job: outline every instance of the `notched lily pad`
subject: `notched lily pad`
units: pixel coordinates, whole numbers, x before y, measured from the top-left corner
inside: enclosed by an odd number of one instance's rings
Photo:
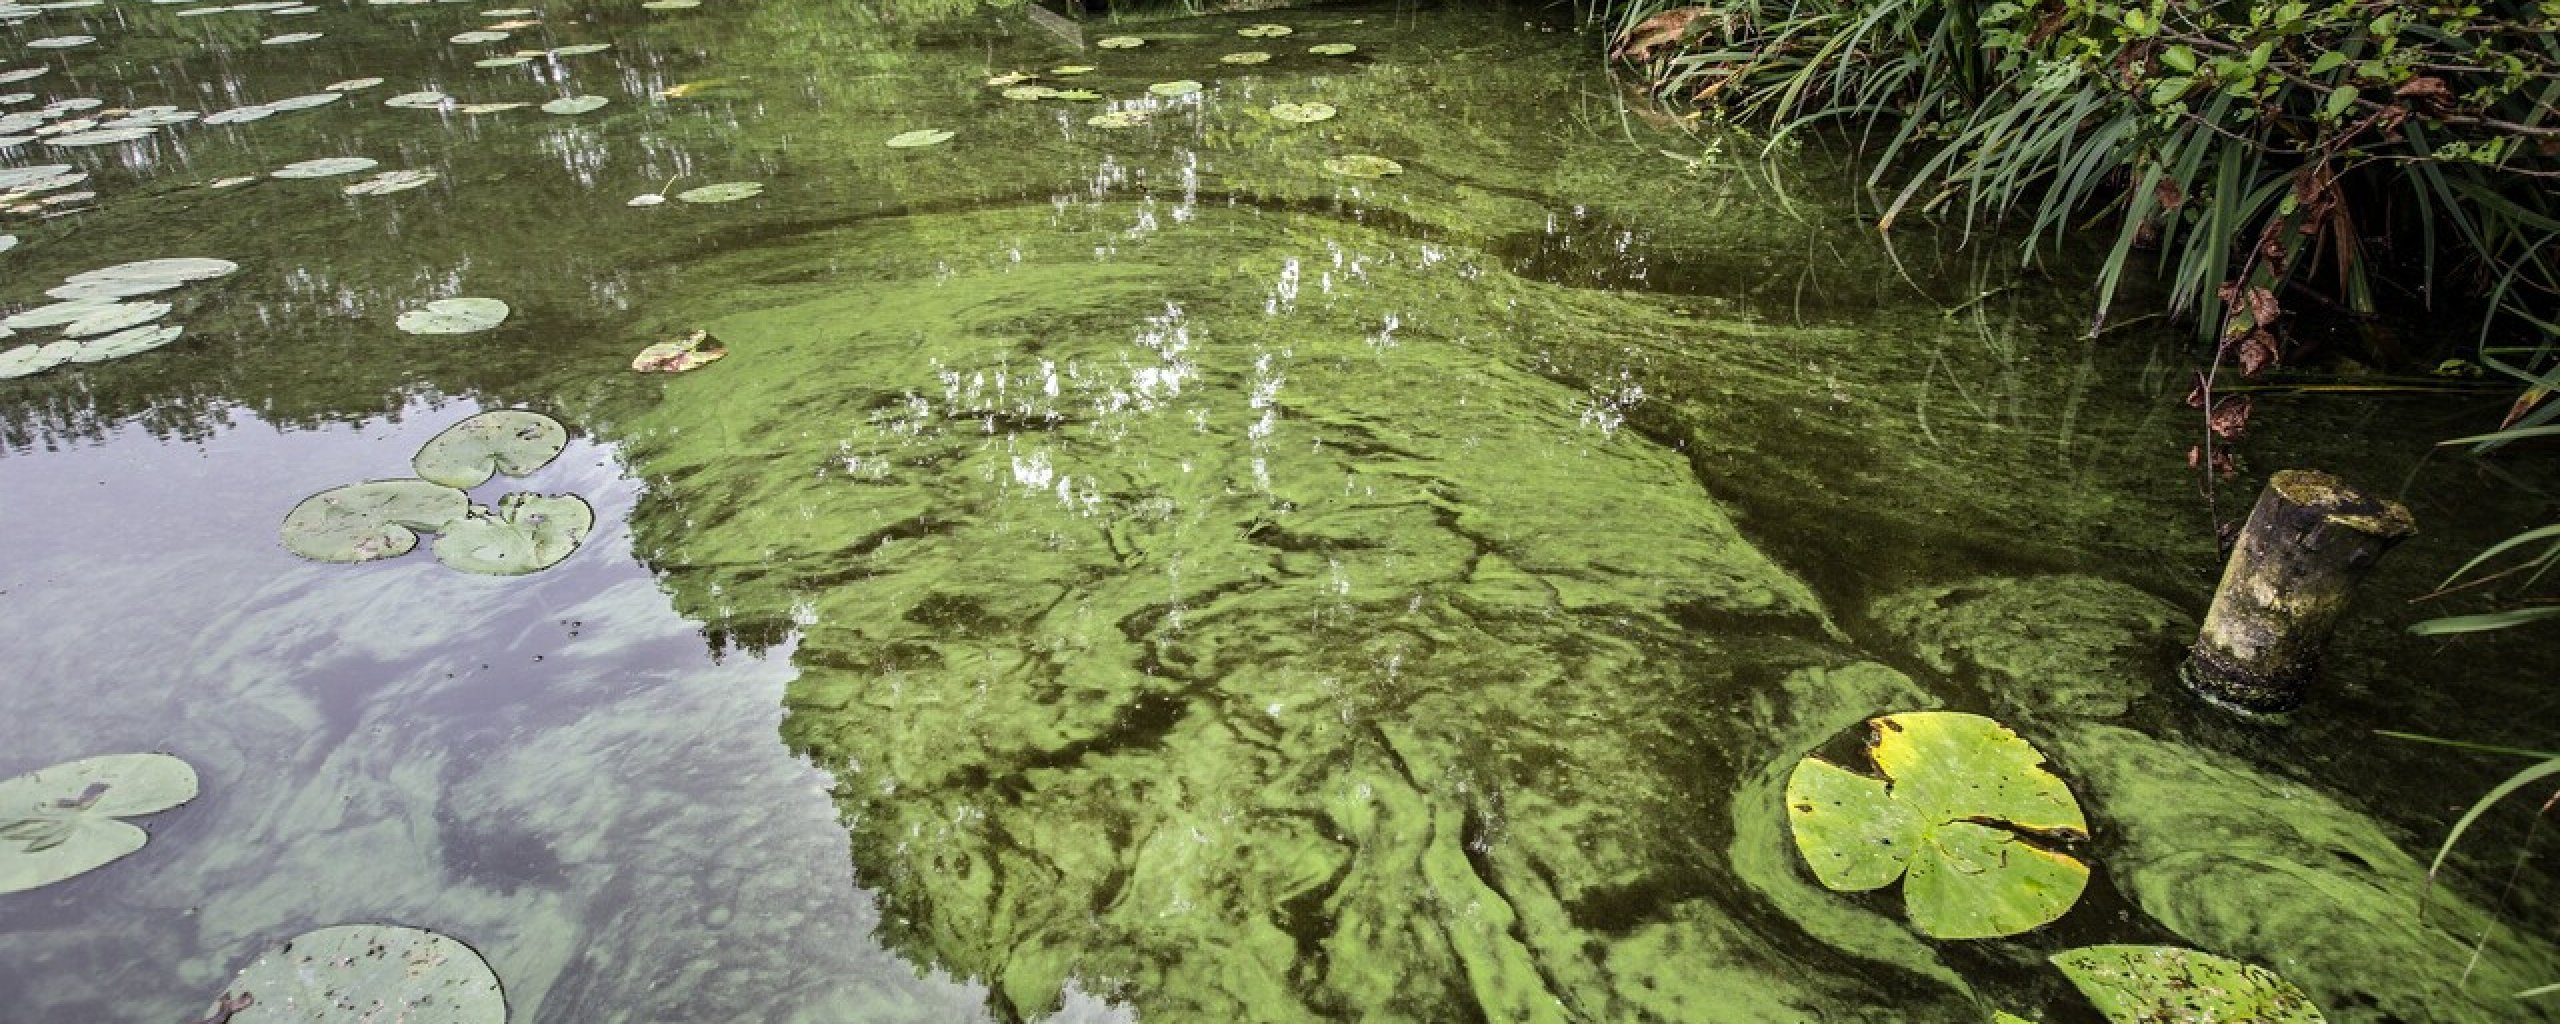
[[[1859,774],[1810,756],[1799,762],[1789,780],[1785,800],[1796,844],[1821,884],[1836,891],[1868,891],[1903,880],[1906,909],[1916,930],[1936,938],[1969,939],[2013,935],[2055,921],[2079,899],[2090,871],[2082,862],[2029,840],[2085,839],[2087,822],[2065,783],[2045,769],[2043,754],[1995,720],[1955,712],[1913,712],[1872,718],[1871,754],[1881,777]]]
[[[2164,946],[2102,945],[2067,950],[2049,958],[2112,1024],[2164,1024],[2168,1022],[2246,1022],[2250,1024],[2326,1024],[2322,1013],[2299,988],[2265,968],[2185,948]]]
[[[677,373],[691,370],[723,358],[727,352],[725,345],[705,331],[696,330],[679,340],[653,344],[643,349],[632,361],[632,369],[646,373]]]
[[[419,479],[394,479],[341,486],[307,497],[286,515],[280,531],[285,548],[302,557],[321,562],[356,563],[404,555],[416,547],[419,532],[436,532],[470,512],[469,498],[459,489]]]
[[[148,833],[121,819],[163,812],[192,800],[200,792],[196,772],[186,761],[161,753],[132,753],[79,759],[0,781],[0,894],[25,891],[83,874],[142,849]]]
[[[571,555],[593,530],[595,514],[583,499],[573,495],[543,495],[519,492],[503,496],[494,510],[481,510],[449,525],[434,544],[437,560],[459,571],[488,575],[523,575],[552,567]]]
[[[928,147],[945,143],[955,137],[955,133],[947,130],[929,129],[920,129],[904,132],[891,137],[885,143],[886,147],[899,149]]]
[[[476,332],[494,328],[506,319],[510,312],[508,305],[500,300],[482,297],[463,297],[436,300],[426,303],[423,307],[400,314],[395,325],[404,332],[414,334],[455,334]]]
[[[208,1010],[205,1019],[230,1024],[349,1024],[360,1021],[401,1021],[416,1024],[505,1024],[507,1011],[501,982],[482,957],[458,939],[401,925],[337,925],[305,933],[261,955],[238,974]]]
[[[1285,25],[1265,23],[1253,25],[1237,30],[1236,35],[1249,38],[1277,38],[1292,34],[1295,29]]]
[[[499,473],[524,477],[555,460],[568,444],[566,428],[549,416],[527,410],[501,409],[478,413],[452,426],[423,445],[412,461],[419,478],[446,486],[467,489],[482,485]]]
[[[677,201],[694,204],[713,204],[735,202],[761,195],[764,188],[763,183],[751,182],[731,182],[702,186],[677,193],[674,197]]]

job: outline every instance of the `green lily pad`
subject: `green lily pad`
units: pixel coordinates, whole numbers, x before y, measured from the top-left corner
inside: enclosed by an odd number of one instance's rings
[[[419,532],[436,532],[470,512],[470,500],[461,490],[415,478],[374,481],[338,487],[307,497],[288,513],[280,527],[284,547],[301,557],[322,562],[355,563],[399,556],[415,549]]]
[[[640,5],[644,10],[659,11],[671,11],[697,8],[701,6],[700,0],[647,0]]]
[[[476,297],[437,299],[417,309],[400,314],[395,325],[404,332],[414,334],[461,334],[491,329],[503,322],[511,311],[508,305],[500,300]]]
[[[497,113],[524,108],[529,104],[522,102],[491,102],[483,103],[461,104],[454,109],[458,112],[468,115],[480,115]]]
[[[487,58],[474,61],[474,67],[485,69],[494,69],[520,66],[529,64],[533,58],[520,55],[507,55]]]
[[[1145,45],[1146,39],[1135,36],[1114,36],[1099,39],[1094,44],[1097,48],[1106,49],[1125,49],[1134,48]]]
[[[316,40],[323,37],[323,33],[315,32],[296,32],[279,35],[261,40],[261,45],[272,46],[289,45]]]
[[[1354,44],[1348,43],[1326,43],[1309,46],[1307,53],[1325,56],[1342,56],[1351,54],[1357,51],[1358,47]]]
[[[81,347],[81,343],[63,341],[45,345],[26,345],[0,352],[0,381],[33,375],[69,362]]]
[[[22,311],[0,320],[0,328],[23,330],[62,326],[115,305],[114,297],[87,297],[83,296]]]
[[[1098,67],[1089,65],[1063,65],[1050,68],[1050,73],[1064,77],[1070,77],[1088,74],[1098,70]]]
[[[900,149],[928,147],[944,143],[955,137],[955,133],[946,130],[928,129],[921,129],[901,133],[886,140],[886,147]]]
[[[2015,935],[2052,922],[2074,905],[2086,885],[2090,869],[2078,860],[2027,841],[2031,837],[2086,838],[2087,822],[2065,783],[2044,769],[2044,755],[2001,724],[1980,716],[1950,712],[1913,712],[1872,718],[1871,753],[1881,777],[1858,774],[1811,756],[1800,761],[1788,781],[1785,800],[1796,844],[1820,882],[1835,891],[1868,891],[1903,880],[1905,905],[1915,929],[1945,940]]]
[[[168,314],[173,308],[168,302],[121,302],[105,305],[64,325],[63,333],[66,338],[85,338],[117,332],[152,322]]]
[[[384,102],[386,107],[409,109],[435,109],[451,101],[450,97],[440,92],[428,90],[397,94]]]
[[[270,173],[272,177],[284,179],[307,179],[343,175],[370,169],[378,165],[379,161],[369,158],[353,157],[340,157],[301,161],[281,167]]]
[[[1103,98],[1101,94],[1092,90],[1080,89],[1058,90],[1052,94],[1050,98],[1064,101],[1077,102],[1092,102],[1099,101]]]
[[[588,95],[581,95],[552,100],[541,105],[540,109],[547,113],[562,115],[573,115],[587,113],[607,105],[610,101],[607,97]]]
[[[82,342],[69,361],[76,363],[96,363],[122,358],[163,347],[176,341],[183,333],[183,327],[175,325],[147,325],[133,327]]]
[[[1261,51],[1242,51],[1223,55],[1218,59],[1222,63],[1233,65],[1254,65],[1264,63],[1271,59],[1271,54]]]
[[[433,170],[392,170],[381,173],[343,188],[341,193],[351,196],[370,196],[390,194],[419,188],[440,178],[440,173]]]
[[[503,496],[494,510],[482,510],[450,524],[437,539],[433,549],[439,561],[459,571],[488,575],[521,575],[546,569],[568,558],[594,529],[594,513],[584,500],[574,495],[543,495],[520,492]]]
[[[727,351],[724,345],[704,331],[697,330],[680,340],[652,344],[636,355],[631,364],[633,369],[640,372],[680,373],[695,369],[724,357]]]
[[[527,410],[502,409],[483,412],[465,419],[425,443],[413,459],[413,468],[421,479],[452,487],[467,489],[482,485],[499,473],[522,477],[550,463],[565,449],[568,434],[562,424],[548,416]]]
[[[344,93],[345,92],[359,91],[376,87],[384,83],[385,79],[378,77],[365,77],[336,82],[323,86],[323,91]]]
[[[1294,29],[1285,25],[1264,23],[1253,25],[1237,30],[1236,35],[1249,38],[1277,38],[1292,34]]]
[[[22,45],[31,49],[63,49],[75,47],[94,42],[96,37],[85,35],[67,35],[40,38],[27,41]]]
[[[1377,179],[1404,173],[1402,165],[1391,159],[1367,154],[1354,154],[1329,158],[1323,161],[1323,167],[1330,173],[1347,177],[1366,179]]]
[[[1123,109],[1098,114],[1088,118],[1086,122],[1090,126],[1109,129],[1126,129],[1142,126],[1148,122],[1146,111],[1134,109]]]
[[[735,202],[761,195],[765,187],[759,182],[731,182],[702,186],[677,193],[674,198],[681,202],[696,204],[713,204]]]
[[[73,132],[55,136],[45,139],[45,145],[68,148],[89,147],[118,144],[149,138],[155,134],[155,128],[136,126]]]
[[[136,753],[84,758],[0,781],[0,894],[22,892],[88,872],[140,850],[149,838],[143,829],[120,819],[163,812],[192,800],[200,792],[196,772],[187,762],[166,754]]]
[[[1331,119],[1338,113],[1333,106],[1321,102],[1299,103],[1282,102],[1272,105],[1270,112],[1275,119],[1288,123],[1305,124],[1315,123]]]
[[[1049,87],[1036,85],[1019,85],[1003,89],[1001,95],[1010,100],[1023,101],[1031,101],[1051,98],[1057,94],[1057,90]]]
[[[271,101],[264,105],[271,111],[282,112],[313,108],[336,102],[344,98],[342,93],[330,91],[323,91]]]
[[[611,43],[581,43],[554,48],[548,51],[550,57],[566,57],[586,55],[605,51],[611,48]]]
[[[1037,76],[1027,73],[1017,71],[996,75],[985,80],[985,85],[992,88],[1008,88],[1032,80]]]
[[[205,1019],[233,1024],[349,1024],[360,1021],[401,1021],[410,1024],[505,1024],[507,1011],[502,984],[483,958],[464,943],[441,934],[403,926],[366,924],[332,926],[304,933],[258,956],[233,979],[207,1012]]]
[[[2067,950],[2049,958],[2112,1024],[2181,1024],[2187,1022],[2245,1022],[2249,1024],[2325,1024],[2325,1018],[2299,988],[2265,968],[2185,948],[2164,946],[2102,945]]]
[[[1178,80],[1151,84],[1147,90],[1152,94],[1160,97],[1173,98],[1190,95],[1200,92],[1203,87],[1200,82],[1192,80]]]
[[[511,37],[511,33],[503,31],[485,30],[469,30],[449,37],[448,42],[453,44],[468,45],[502,41]]]

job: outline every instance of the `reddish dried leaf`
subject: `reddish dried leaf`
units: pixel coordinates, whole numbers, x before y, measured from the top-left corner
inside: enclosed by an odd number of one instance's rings
[[[1639,61],[1649,60],[1656,48],[1679,42],[1693,22],[1702,17],[1716,13],[1714,7],[1696,6],[1665,11],[1648,18],[1629,29],[1619,40],[1611,58]]]
[[[2401,98],[2428,101],[2449,101],[2452,97],[2451,91],[2442,78],[2430,76],[2421,76],[2412,79],[2395,90],[2394,95]]]
[[[2279,350],[2277,341],[2272,334],[2262,330],[2253,332],[2239,345],[2237,355],[2242,372],[2245,377],[2255,377],[2266,367],[2277,361]]]
[[[2208,425],[2215,435],[2225,440],[2235,440],[2245,432],[2252,409],[2252,401],[2246,395],[2226,398],[2219,400],[2208,417]]]

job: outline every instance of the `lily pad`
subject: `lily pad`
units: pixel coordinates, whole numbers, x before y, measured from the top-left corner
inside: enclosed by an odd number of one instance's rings
[[[1036,85],[1017,85],[1003,90],[1001,95],[1010,100],[1023,101],[1031,101],[1051,98],[1057,95],[1057,90],[1049,87]]]
[[[1037,76],[1031,74],[1017,71],[997,75],[986,79],[984,85],[993,88],[1008,88],[1031,80]]]
[[[1147,42],[1144,38],[1135,36],[1113,36],[1099,39],[1092,45],[1102,49],[1128,49],[1143,46]]]
[[[455,111],[468,115],[481,115],[499,113],[523,108],[529,105],[523,102],[490,102],[482,103],[463,104],[456,107]]]
[[[450,97],[438,91],[425,90],[396,95],[385,101],[385,106],[389,107],[409,109],[431,109],[439,107],[450,101]]]
[[[79,351],[80,342],[57,342],[49,345],[25,345],[0,352],[0,381],[28,376],[48,370],[67,362]]]
[[[1077,102],[1092,102],[1099,101],[1103,98],[1101,94],[1092,90],[1080,89],[1056,91],[1050,98],[1064,101]]]
[[[1956,712],[1913,712],[1872,718],[1871,754],[1881,777],[1859,774],[1810,756],[1798,763],[1787,785],[1785,800],[1796,844],[1821,884],[1836,891],[1868,891],[1904,880],[1904,901],[1914,927],[1925,935],[1948,939],[1987,938],[2021,933],[2056,920],[2076,902],[2087,883],[2089,868],[2074,858],[2027,841],[2031,838],[2086,838],[2087,822],[2065,783],[2045,769],[2042,754],[1997,721]]]
[[[470,45],[502,41],[511,37],[511,33],[484,29],[461,32],[448,38],[449,43],[460,45]]]
[[[31,49],[62,49],[80,46],[95,41],[95,37],[86,35],[64,35],[66,36],[47,37],[27,41],[23,45]]]
[[[335,82],[322,87],[324,91],[335,92],[346,92],[359,91],[376,87],[384,83],[385,79],[378,77],[366,77]]]
[[[2165,1024],[2169,1022],[2246,1022],[2250,1024],[2325,1024],[2325,1018],[2299,988],[2265,968],[2185,948],[2164,946],[2102,945],[2067,950],[2049,958],[2112,1024]]]
[[[165,258],[132,262],[71,275],[63,285],[47,290],[48,295],[67,302],[14,316],[6,322],[11,326],[29,326],[21,320],[34,316],[65,314],[72,303],[92,303],[168,291],[194,282],[227,276],[239,269],[230,261],[203,258]],[[75,314],[56,323],[65,324],[83,314]]]
[[[404,926],[366,924],[333,926],[308,932],[260,955],[235,977],[206,1013],[206,1019],[237,1024],[339,1024],[358,1021],[405,1021],[417,1024],[504,1024],[507,1012],[502,984],[483,958],[464,943],[440,934]]]
[[[689,371],[723,358],[726,354],[726,346],[705,332],[697,330],[679,340],[652,344],[636,355],[631,364],[634,370],[646,373],[677,373]]]
[[[15,248],[19,241],[16,236],[8,234],[0,234],[0,252],[5,252]]]
[[[477,297],[465,297],[434,300],[417,309],[400,314],[395,325],[404,332],[414,334],[460,334],[487,330],[498,326],[510,314],[509,306],[501,300]]]
[[[278,112],[275,108],[262,104],[258,104],[217,111],[202,118],[201,124],[215,126],[260,120],[273,115]]]
[[[163,812],[194,799],[200,788],[195,770],[185,761],[165,754],[135,753],[84,758],[0,781],[0,894],[25,891],[83,874],[140,850],[148,840],[147,832],[121,819]]]
[[[541,105],[540,109],[547,113],[562,115],[573,115],[587,113],[607,105],[610,101],[607,97],[588,95],[579,95],[552,100]]]
[[[524,477],[550,463],[566,448],[566,428],[549,416],[527,410],[501,409],[478,413],[452,426],[423,445],[412,461],[419,478],[438,484],[467,489],[482,485],[499,473]]]
[[[1249,38],[1277,38],[1292,34],[1294,29],[1285,25],[1264,23],[1253,25],[1237,30],[1236,35]]]
[[[1261,51],[1242,51],[1223,55],[1218,59],[1222,63],[1233,65],[1255,65],[1267,62],[1271,59],[1271,54]]]
[[[148,138],[155,134],[154,128],[143,126],[123,127],[72,132],[51,137],[45,140],[47,145],[59,147],[87,147],[120,144]]]
[[[0,71],[0,84],[7,84],[29,80],[47,73],[51,69],[44,67],[29,67]]]
[[[1192,80],[1177,80],[1151,84],[1147,90],[1152,94],[1160,97],[1173,98],[1195,94],[1203,89],[1202,83]]]
[[[1123,109],[1098,114],[1088,118],[1086,122],[1089,126],[1110,129],[1125,129],[1138,127],[1148,123],[1146,111],[1134,109]]]
[[[558,47],[548,50],[547,54],[552,57],[563,57],[578,56],[602,52],[611,48],[611,43],[582,43]]]
[[[461,571],[487,575],[521,575],[546,569],[568,558],[594,529],[594,513],[584,500],[574,495],[543,495],[519,492],[503,496],[494,510],[484,510],[450,524],[434,543],[435,556],[447,566]]]
[[[660,193],[645,193],[633,197],[626,202],[626,206],[635,207],[650,207],[663,204],[667,201],[667,197]]]
[[[1351,54],[1357,51],[1358,47],[1354,44],[1348,43],[1326,43],[1309,46],[1307,53],[1325,56],[1342,56]]]
[[[1282,102],[1272,105],[1270,112],[1275,119],[1285,122],[1299,124],[1311,124],[1331,119],[1338,113],[1333,106],[1321,102],[1297,103]]]
[[[702,186],[678,193],[673,197],[680,202],[699,204],[712,204],[733,202],[755,197],[762,193],[764,185],[754,182],[731,182]]]
[[[65,325],[62,332],[66,338],[84,338],[121,331],[155,321],[168,314],[173,308],[168,302],[122,302],[106,305]]]
[[[271,37],[261,40],[261,45],[274,46],[291,45],[316,40],[322,38],[324,34],[319,32],[294,32]]]
[[[344,187],[341,193],[351,196],[374,196],[401,192],[421,187],[440,178],[440,173],[433,170],[391,170]]]
[[[529,64],[533,58],[519,55],[509,55],[486,58],[474,61],[474,67],[485,69],[493,69],[520,66]]]
[[[269,109],[281,112],[312,108],[326,105],[343,99],[343,94],[330,91],[323,91],[276,100],[265,104]]]
[[[302,557],[323,562],[354,563],[401,556],[416,548],[419,532],[436,532],[470,512],[469,497],[458,489],[418,479],[392,479],[342,486],[307,497],[285,516],[280,532],[285,548]]]
[[[700,0],[647,0],[639,6],[646,10],[657,11],[671,11],[697,8],[701,6]]]
[[[0,319],[0,328],[23,330],[64,326],[79,319],[115,305],[114,297],[75,297],[64,301],[33,308]]]
[[[1063,65],[1050,68],[1050,73],[1064,77],[1071,77],[1089,74],[1099,69],[1095,66],[1087,65]]]
[[[183,327],[176,325],[149,325],[129,328],[82,342],[78,351],[72,354],[69,361],[77,363],[94,363],[123,358],[159,348],[175,342],[183,333]]]
[[[290,164],[269,173],[273,177],[283,179],[306,179],[337,176],[367,170],[377,166],[379,162],[371,158],[351,157],[338,157],[302,161]]]
[[[955,137],[955,133],[947,130],[929,129],[919,129],[898,134],[886,140],[886,147],[900,149],[929,147],[947,142]]]
[[[1362,154],[1355,154],[1329,158],[1323,161],[1323,167],[1329,172],[1341,176],[1365,179],[1377,179],[1404,173],[1402,165],[1393,160],[1378,156]]]

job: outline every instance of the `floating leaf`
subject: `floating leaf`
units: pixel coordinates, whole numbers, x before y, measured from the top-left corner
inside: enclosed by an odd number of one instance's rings
[[[487,10],[480,12],[483,17],[502,19],[508,19],[528,17],[536,15],[537,10],[529,8],[504,8]]]
[[[399,925],[337,925],[308,932],[262,954],[242,970],[216,999],[204,1019],[232,1024],[343,1024],[360,1021],[401,1021],[410,1024],[506,1024],[507,1010],[501,982],[480,955],[460,941],[435,933]]]
[[[581,43],[554,48],[546,52],[552,57],[566,57],[586,55],[601,52],[611,48],[610,43]]]
[[[649,207],[663,204],[668,199],[665,195],[658,193],[647,193],[635,196],[626,202],[626,206],[635,207]]]
[[[511,37],[509,32],[482,29],[462,32],[449,37],[448,42],[459,45],[470,45],[502,41]]]
[[[1050,69],[1050,73],[1065,77],[1079,76],[1091,73],[1099,69],[1095,66],[1085,65],[1062,65]]]
[[[483,412],[465,419],[425,443],[413,459],[413,468],[420,478],[437,484],[467,489],[482,485],[499,473],[521,477],[547,465],[561,454],[567,444],[566,428],[549,416],[527,410],[502,409]]]
[[[674,198],[681,202],[697,204],[710,204],[740,201],[760,195],[765,187],[759,182],[732,182],[702,186],[677,193]]]
[[[1087,119],[1086,123],[1090,126],[1109,129],[1124,129],[1138,127],[1147,123],[1148,118],[1145,111],[1134,109],[1122,109],[1095,115]]]
[[[31,49],[62,49],[80,46],[95,41],[95,37],[86,35],[68,35],[64,36],[48,37],[26,41],[23,45]]]
[[[156,302],[123,302],[108,304],[64,325],[63,333],[66,338],[83,338],[120,331],[155,321],[168,314],[173,308],[170,303]]]
[[[1354,53],[1358,48],[1354,43],[1331,43],[1317,44],[1309,47],[1307,52],[1317,55],[1328,56],[1342,56]]]
[[[1933,938],[1966,939],[2012,935],[2051,923],[2077,902],[2090,870],[2074,858],[2026,842],[2028,836],[2086,837],[2087,823],[2066,785],[2043,767],[2043,754],[1999,723],[1979,716],[1949,712],[1913,712],[1873,718],[1872,756],[1881,777],[1858,774],[1810,756],[1799,762],[1789,780],[1785,799],[1796,844],[1821,883],[1837,891],[1872,891],[1904,878],[1904,899],[1914,927]]]
[[[202,118],[201,124],[216,126],[260,120],[278,113],[274,108],[261,104],[228,109],[215,112]]]
[[[44,345],[26,345],[0,352],[0,380],[19,378],[42,372],[70,361],[80,351],[81,343],[62,341]]]
[[[1254,65],[1264,63],[1271,59],[1271,54],[1260,51],[1245,51],[1223,55],[1218,59],[1222,63],[1233,65]]]
[[[103,297],[73,297],[63,301],[19,312],[0,320],[0,328],[23,330],[64,326],[83,317],[115,305],[115,296]]]
[[[351,196],[377,196],[405,191],[421,187],[440,178],[440,173],[433,170],[391,170],[347,186],[342,189],[343,194]]]
[[[1099,39],[1094,44],[1097,48],[1106,49],[1126,49],[1139,47],[1146,44],[1145,38],[1134,36],[1114,36]]]
[[[1150,93],[1159,97],[1174,98],[1190,95],[1200,92],[1203,87],[1200,82],[1192,80],[1178,80],[1152,84],[1147,88]]]
[[[270,109],[281,112],[312,108],[343,100],[343,95],[337,92],[323,91],[272,101],[264,105]]]
[[[503,301],[490,298],[465,297],[434,300],[417,309],[400,314],[395,325],[402,331],[413,334],[455,334],[477,332],[497,327],[509,314],[509,307]]]
[[[1091,102],[1098,101],[1103,98],[1101,94],[1094,91],[1082,89],[1073,89],[1054,92],[1051,98],[1064,101],[1077,102]]]
[[[367,170],[377,166],[379,162],[371,158],[351,157],[338,157],[302,161],[290,164],[270,172],[270,176],[282,179],[306,179],[337,176]]]
[[[455,111],[468,115],[481,115],[499,113],[524,108],[529,104],[521,102],[494,102],[484,103],[463,104],[456,107]]]
[[[433,551],[440,562],[459,571],[488,575],[521,575],[546,569],[569,557],[594,529],[594,513],[584,500],[574,495],[543,495],[519,492],[503,496],[494,510],[486,510],[451,523],[437,539]]]
[[[78,351],[72,354],[69,361],[77,363],[93,363],[122,358],[163,347],[176,341],[183,333],[183,327],[175,325],[151,325],[134,327],[82,342]]]
[[[1274,119],[1289,123],[1304,124],[1320,122],[1333,118],[1337,112],[1333,106],[1321,102],[1299,103],[1275,103],[1269,110]]]
[[[1341,176],[1365,179],[1376,179],[1401,174],[1404,169],[1402,165],[1391,159],[1372,155],[1354,154],[1325,159],[1322,165],[1327,171]]]
[[[450,97],[440,92],[428,90],[398,94],[385,101],[385,107],[412,109],[430,109],[439,107],[450,101]]]
[[[1236,35],[1249,38],[1277,38],[1292,34],[1295,30],[1285,25],[1265,23],[1253,25],[1237,30]]]
[[[165,754],[137,753],[84,758],[0,781],[0,894],[22,892],[88,872],[142,849],[149,837],[141,828],[119,819],[163,812],[192,800],[200,790],[195,770],[184,761]]]
[[[1051,98],[1057,95],[1057,90],[1049,87],[1036,85],[1019,85],[1002,90],[1001,95],[1008,99],[1019,101],[1031,101]]]
[[[700,0],[647,0],[640,5],[643,9],[654,11],[667,11],[697,8],[701,5]]]
[[[385,79],[378,77],[366,77],[339,81],[322,87],[324,91],[335,92],[349,92],[369,89],[383,84]]]
[[[44,67],[27,67],[0,72],[0,84],[7,84],[29,80],[47,73],[51,69]]]
[[[2299,988],[2265,968],[2189,949],[2163,946],[2101,945],[2067,950],[2049,958],[2112,1024],[2164,1024],[2168,1022],[2245,1022],[2249,1024],[2324,1024],[2324,1017]]]
[[[917,148],[938,145],[949,141],[955,136],[955,132],[933,129],[919,129],[898,134],[886,140],[885,146],[896,149]]]
[[[636,355],[631,364],[634,370],[646,373],[678,373],[688,371],[718,360],[726,355],[725,345],[710,336],[707,331],[696,330],[680,340],[652,344]]]
[[[540,109],[547,113],[562,115],[573,115],[587,113],[607,105],[610,101],[607,97],[588,95],[581,95],[552,100],[541,105]]]
[[[200,258],[164,258],[127,263],[71,275],[64,284],[48,290],[46,294],[66,301],[65,306],[76,303],[126,298],[171,290],[189,283],[227,276],[238,269],[236,264],[224,260]],[[24,313],[7,321],[12,326],[23,326],[19,318],[35,315],[57,315],[66,311],[63,305]]]
[[[994,88],[1006,88],[1030,81],[1036,76],[1026,73],[1017,71],[996,75],[985,80],[985,85]]]
[[[61,147],[86,147],[119,144],[148,138],[155,134],[154,128],[139,126],[72,132],[45,139],[47,145]]]
[[[418,479],[391,479],[341,486],[307,497],[286,515],[280,531],[284,547],[303,558],[332,563],[354,563],[399,556],[416,548],[419,532],[436,532],[470,512],[469,496],[454,488]]]
[[[323,37],[323,33],[315,32],[296,32],[279,35],[261,40],[261,45],[272,46],[290,45],[319,39]]]
[[[19,241],[16,236],[7,234],[0,234],[0,252],[6,252],[16,247]]]
[[[474,61],[474,67],[485,69],[493,69],[525,65],[531,62],[532,58],[518,55],[510,55],[486,58]]]

